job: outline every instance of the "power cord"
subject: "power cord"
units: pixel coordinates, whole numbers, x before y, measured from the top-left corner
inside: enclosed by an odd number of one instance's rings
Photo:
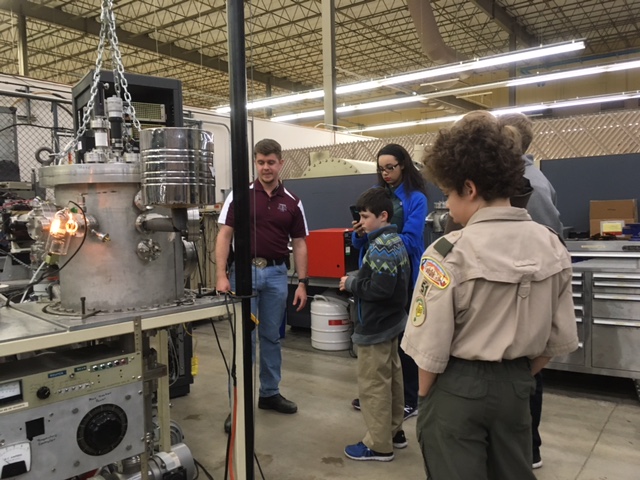
[[[233,321],[236,317],[236,313],[235,302],[230,301],[232,297],[229,293],[225,293],[225,305],[227,312],[225,318],[229,323],[232,340],[233,349],[232,353],[233,359],[230,366],[227,360],[221,345],[219,336],[213,319],[210,319],[216,340],[217,345],[223,359],[228,376],[234,398],[233,404],[231,432],[227,439],[227,451],[225,459],[225,472],[224,479],[227,480],[229,474],[233,477],[233,470],[230,468],[233,458],[231,446],[235,437],[236,413],[235,407],[237,404],[237,387],[236,366],[235,362],[236,354],[236,333],[234,327]],[[257,456],[254,451],[254,459],[257,465],[262,479],[266,480],[265,476]],[[233,312],[230,307],[230,303],[233,308]]]
[[[214,478],[206,469],[203,465],[194,458],[194,462],[196,466],[196,477],[193,479],[196,480],[199,478],[200,469],[201,470],[209,480],[214,480]]]

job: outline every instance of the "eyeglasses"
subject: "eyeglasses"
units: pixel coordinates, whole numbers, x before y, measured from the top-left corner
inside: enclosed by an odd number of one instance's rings
[[[399,165],[398,163],[394,165],[387,165],[383,167],[378,166],[377,168],[377,172],[379,173],[383,173],[385,171],[389,172],[393,172]]]

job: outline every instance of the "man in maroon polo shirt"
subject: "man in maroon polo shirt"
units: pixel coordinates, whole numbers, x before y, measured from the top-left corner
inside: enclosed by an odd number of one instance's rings
[[[302,202],[284,187],[278,176],[284,163],[280,144],[273,139],[263,139],[256,144],[254,149],[255,163],[258,179],[250,185],[250,209],[252,268],[252,286],[257,295],[252,301],[252,313],[259,319],[258,332],[260,343],[260,396],[258,406],[262,409],[271,409],[281,413],[292,414],[298,410],[296,404],[280,395],[281,363],[280,330],[286,306],[287,294],[287,266],[289,255],[288,244],[290,239],[299,282],[292,302],[301,310],[307,303],[307,254],[306,237],[308,233]],[[219,218],[220,229],[216,242],[216,289],[221,292],[231,291],[235,281],[235,270],[232,264],[228,277],[226,266],[234,231],[233,192],[226,199]]]

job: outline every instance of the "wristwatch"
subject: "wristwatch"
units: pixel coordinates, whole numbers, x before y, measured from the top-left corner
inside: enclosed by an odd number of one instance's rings
[[[298,281],[298,283],[301,283],[305,285],[305,287],[308,287],[309,283],[309,278],[299,278]]]

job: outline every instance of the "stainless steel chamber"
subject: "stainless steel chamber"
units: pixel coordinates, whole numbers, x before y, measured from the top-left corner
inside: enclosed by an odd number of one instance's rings
[[[44,186],[54,188],[55,202],[58,206],[66,205],[71,201],[82,205],[86,214],[96,219],[99,232],[108,236],[111,241],[105,242],[89,231],[85,233],[86,238],[77,236],[71,238],[68,254],[60,257],[61,309],[74,313],[80,312],[84,303],[87,312],[97,311],[106,312],[130,311],[172,305],[183,296],[183,245],[179,233],[158,231],[141,233],[135,226],[137,217],[142,213],[142,207],[135,206],[135,197],[140,189],[140,174],[138,164],[114,163],[110,164],[81,164],[52,166],[41,169],[41,181]],[[146,248],[154,251],[145,255],[140,252]]]
[[[183,207],[210,204],[214,203],[215,188],[213,156],[214,150],[212,134],[199,129],[166,127],[141,130],[140,136],[142,199],[146,205],[160,205],[172,207]]]

